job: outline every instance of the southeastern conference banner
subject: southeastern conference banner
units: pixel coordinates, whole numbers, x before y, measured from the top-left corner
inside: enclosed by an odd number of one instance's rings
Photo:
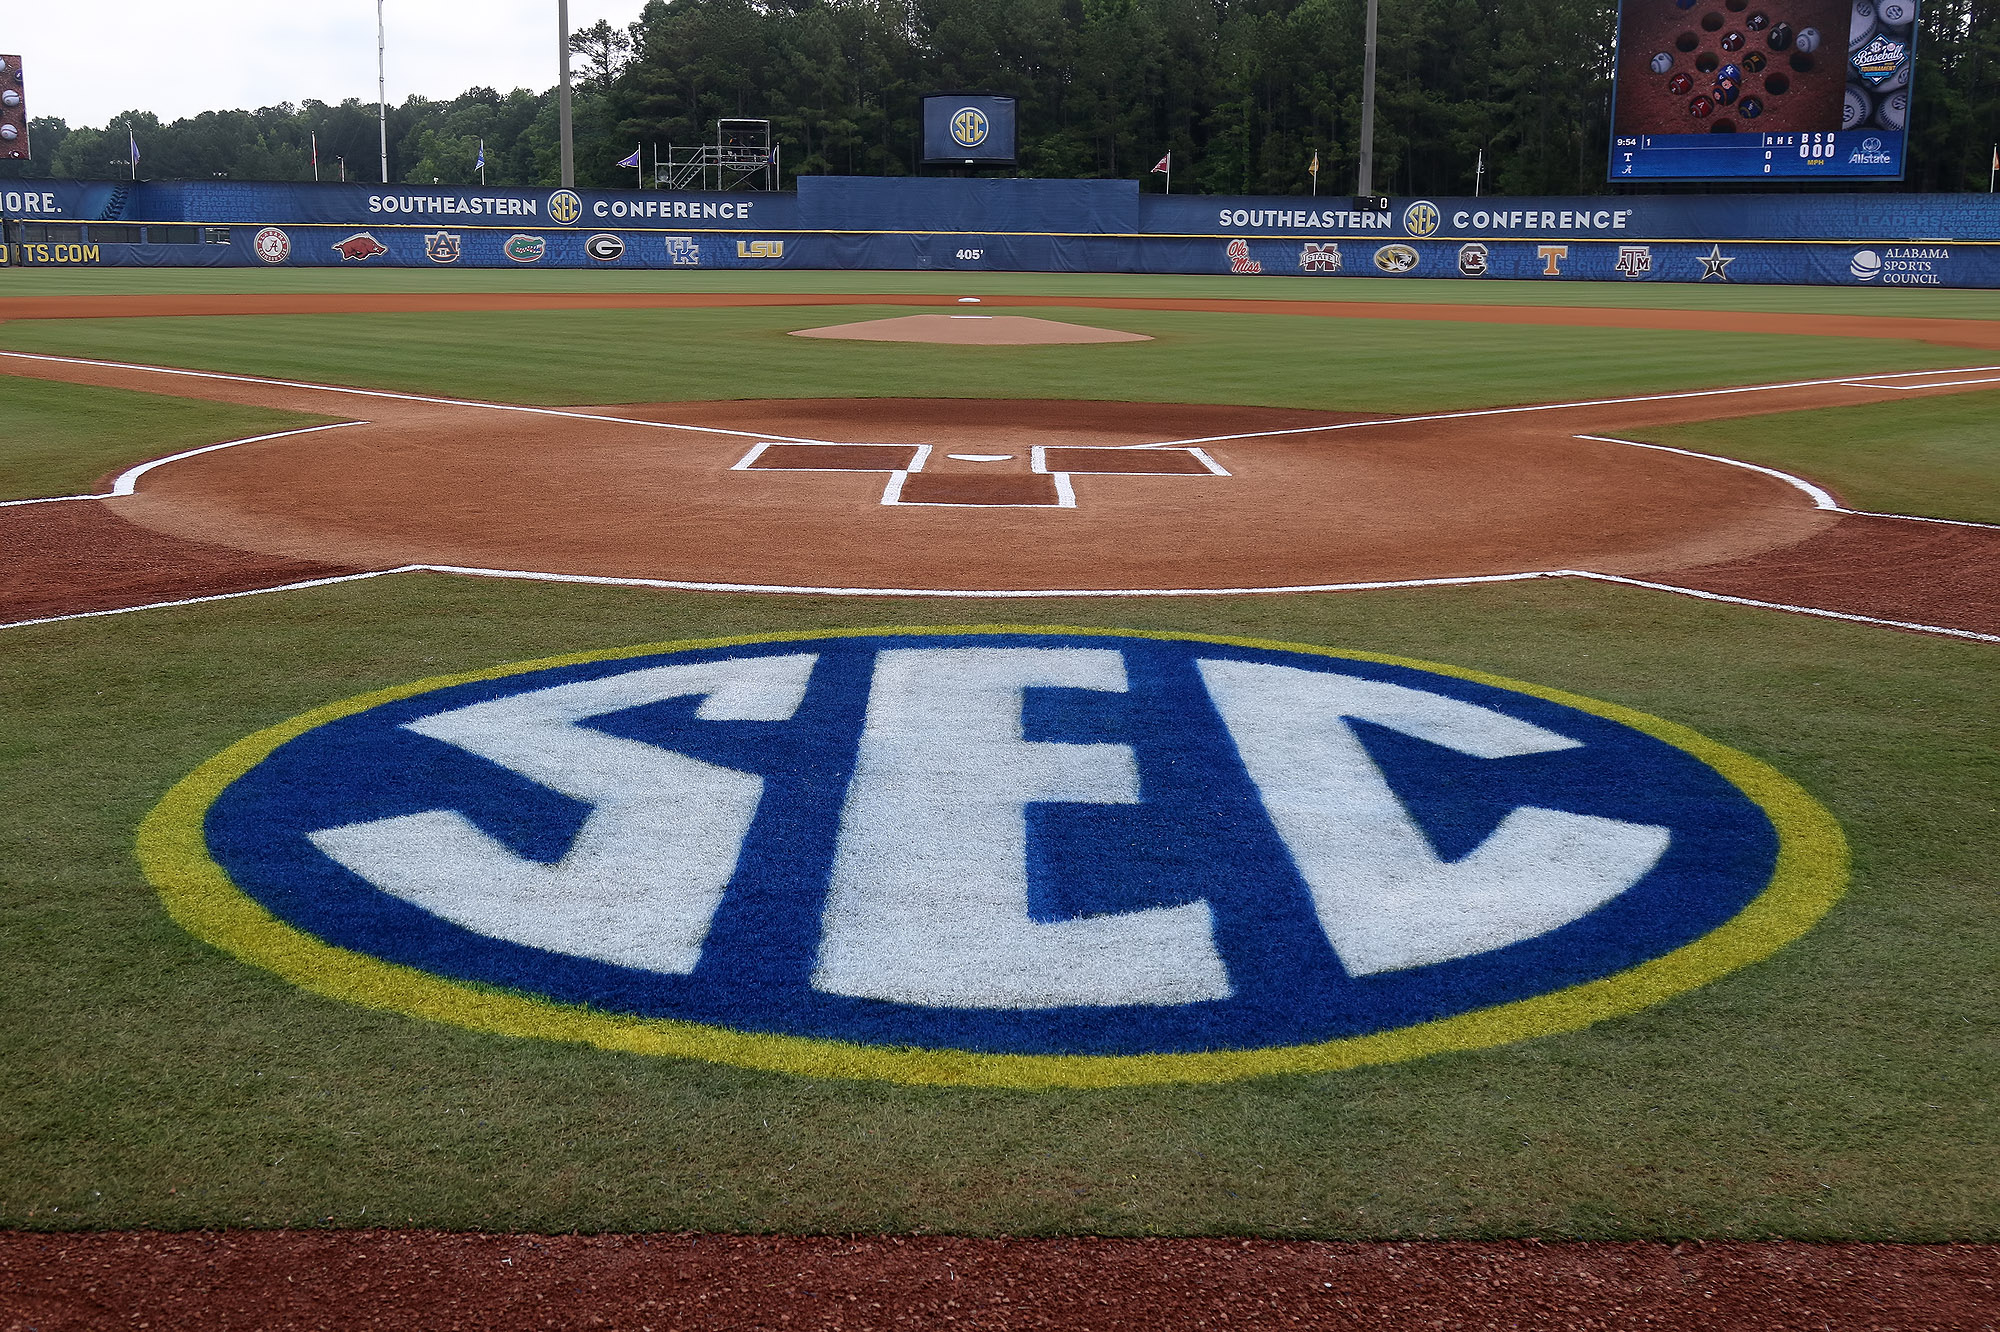
[[[924,162],[929,165],[1011,165],[1016,159],[1016,103],[1015,98],[982,94],[946,94],[923,98]]]
[[[1621,0],[1615,58],[1613,136],[1608,178],[1614,181],[1644,179],[1902,179],[1919,0]]]

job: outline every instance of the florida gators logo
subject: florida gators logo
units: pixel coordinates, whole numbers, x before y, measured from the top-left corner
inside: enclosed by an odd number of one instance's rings
[[[544,237],[526,234],[514,234],[502,245],[503,254],[511,261],[519,263],[534,263],[540,261],[546,253],[547,241]]]
[[[1842,891],[1846,852],[1837,826],[1775,770],[1671,723],[1584,698],[1447,666],[1251,640],[1098,631],[994,628],[803,634],[650,646],[430,680],[334,704],[239,742],[178,785],[144,823],[138,853],[177,920],[220,946],[321,993],[490,1030],[821,1075],[1029,1086],[1213,1079],[1348,1067],[1572,1029],[1649,1005],[1767,954],[1810,926]]]

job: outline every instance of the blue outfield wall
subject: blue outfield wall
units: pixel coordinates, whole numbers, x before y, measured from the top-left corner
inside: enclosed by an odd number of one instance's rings
[[[0,182],[8,261],[16,265],[404,267],[765,268],[1504,278],[1575,280],[2000,287],[2000,199],[1986,195],[1833,195],[1399,199],[1384,211],[1356,210],[1348,199],[1141,195],[1134,181],[804,177],[796,194],[530,190],[326,184]]]

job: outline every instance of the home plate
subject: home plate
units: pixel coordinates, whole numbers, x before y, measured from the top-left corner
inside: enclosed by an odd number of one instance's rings
[[[795,331],[791,335],[810,338],[974,345],[1008,345],[1013,346],[1124,342],[1153,340],[1147,335],[1023,316],[995,316],[975,317],[927,314],[859,322]]]

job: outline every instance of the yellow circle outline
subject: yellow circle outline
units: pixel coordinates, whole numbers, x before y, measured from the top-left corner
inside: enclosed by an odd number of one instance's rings
[[[1848,875],[1848,844],[1832,815],[1795,783],[1763,762],[1708,739],[1686,727],[1621,706],[1474,670],[1408,658],[1251,638],[1048,625],[998,625],[821,630],[659,643],[553,657],[412,682],[325,705],[237,741],[176,784],[142,822],[136,841],[137,858],[175,921],[210,944],[313,993],[365,1006],[502,1035],[578,1042],[613,1051],[694,1058],[817,1078],[876,1079],[901,1083],[1042,1089],[1235,1080],[1277,1074],[1328,1072],[1563,1033],[1644,1009],[1762,959],[1810,929],[1844,893]],[[1596,981],[1408,1027],[1311,1044],[1242,1050],[1124,1056],[1004,1054],[866,1045],[807,1037],[746,1032],[680,1020],[619,1015],[453,980],[326,943],[280,920],[239,888],[207,852],[205,813],[221,792],[282,744],[314,728],[383,704],[454,685],[588,662],[700,649],[845,637],[936,634],[1059,634],[1216,643],[1410,667],[1527,694],[1622,723],[1682,749],[1720,773],[1766,812],[1780,837],[1777,861],[1767,888],[1726,923],[1671,952]]]

